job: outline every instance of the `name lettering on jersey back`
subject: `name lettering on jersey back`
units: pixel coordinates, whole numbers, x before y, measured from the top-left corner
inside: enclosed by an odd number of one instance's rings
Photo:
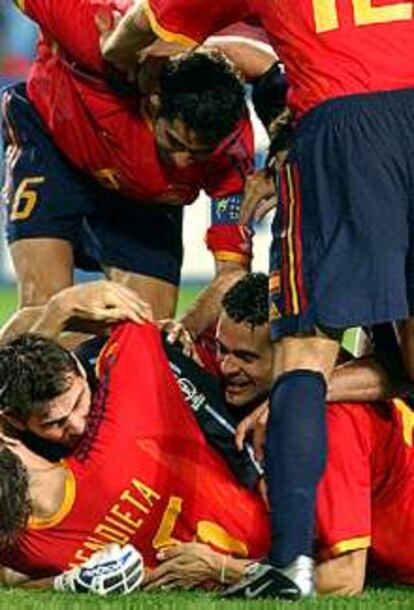
[[[354,20],[356,26],[361,26],[399,21],[403,21],[412,19],[414,15],[413,2],[409,1],[379,6],[375,6],[375,0],[352,0]],[[336,0],[313,0],[313,8],[316,31],[321,33],[338,29],[340,26],[340,14],[338,8],[339,2]]]
[[[91,535],[87,537],[80,548],[76,551],[74,559],[68,567],[74,567],[86,561],[96,551],[113,542],[123,545],[127,544],[131,538],[142,526],[161,497],[157,492],[138,479],[133,479],[128,488],[123,491],[118,500],[109,510],[103,519],[96,527]]]

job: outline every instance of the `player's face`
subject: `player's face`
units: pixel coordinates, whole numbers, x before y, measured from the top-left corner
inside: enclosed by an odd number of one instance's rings
[[[225,397],[227,402],[234,407],[243,407],[266,396],[270,390],[272,382],[273,356],[273,348],[270,338],[270,332],[268,323],[254,328],[243,322],[238,324],[231,319],[223,312],[219,319],[216,333],[217,359],[224,384]]]
[[[175,166],[180,169],[184,169],[191,166],[195,162],[203,162],[207,160],[214,151],[214,148],[202,144],[193,130],[186,127],[180,119],[174,119],[171,123],[160,116],[155,123],[155,136],[159,155],[164,162]]]
[[[31,432],[44,439],[67,446],[73,446],[84,432],[86,427],[87,418],[90,410],[91,400],[91,392],[86,379],[79,374],[73,373],[69,373],[69,379],[70,385],[68,390],[48,403],[37,413],[32,415],[27,423],[27,427]]]

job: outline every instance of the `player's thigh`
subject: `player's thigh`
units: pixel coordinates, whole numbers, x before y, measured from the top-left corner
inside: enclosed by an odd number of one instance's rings
[[[178,295],[178,287],[168,282],[152,277],[121,270],[114,267],[107,267],[105,270],[106,276],[110,279],[118,282],[134,290],[140,297],[151,305],[155,319],[161,319],[174,317],[176,310]]]
[[[21,291],[23,305],[32,305],[44,302],[48,296],[66,285],[72,276],[73,260],[71,245],[77,242],[82,215],[91,210],[84,189],[83,178],[62,156],[45,130],[34,108],[27,98],[24,85],[19,85],[6,92],[2,109],[5,141],[5,176],[3,192],[6,204],[6,232]]]
[[[351,326],[376,323],[406,317],[408,312],[406,272],[406,258],[409,240],[407,213],[409,196],[406,153],[400,139],[395,139],[394,116],[389,117],[376,100],[373,107],[360,97],[346,101],[337,100],[307,116],[299,127],[287,162],[280,172],[280,204],[272,227],[273,235],[270,277],[272,331],[275,338],[286,335],[312,331],[316,326],[341,329]]]
[[[56,239],[40,238],[38,239],[23,239],[13,242],[10,247],[10,252],[18,283],[20,307],[41,305],[47,302],[50,297],[73,283],[73,252],[71,244],[67,241]]]

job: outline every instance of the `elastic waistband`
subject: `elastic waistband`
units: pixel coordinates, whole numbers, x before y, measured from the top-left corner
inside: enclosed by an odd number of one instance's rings
[[[414,87],[394,90],[378,91],[366,93],[347,95],[334,98],[325,101],[313,108],[300,119],[297,127],[301,127],[314,120],[319,120],[325,116],[335,114],[337,110],[342,112],[347,111],[355,112],[359,109],[364,110],[367,108],[374,110],[383,110],[391,105],[400,105],[404,107],[414,107]]]

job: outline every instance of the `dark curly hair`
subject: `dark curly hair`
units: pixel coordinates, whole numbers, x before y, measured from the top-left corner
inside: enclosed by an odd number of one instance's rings
[[[268,276],[262,273],[252,273],[246,275],[229,289],[225,294],[222,300],[222,305],[227,315],[236,323],[244,322],[249,324],[253,327],[260,326],[269,321],[268,290]]]
[[[3,447],[0,451],[0,548],[11,546],[25,529],[32,510],[29,493],[29,486],[28,473],[20,458],[6,447]]]
[[[70,385],[69,374],[78,372],[77,364],[70,352],[52,340],[40,335],[25,333],[4,344],[0,348],[0,409],[3,413],[12,415],[25,423],[34,412],[39,410],[48,402],[69,389]]]
[[[181,119],[187,128],[192,129],[204,144],[216,146],[225,138],[231,134],[246,109],[244,87],[233,66],[224,56],[217,51],[197,51],[183,54],[166,62],[160,78],[160,94],[161,104],[159,112],[159,116],[171,121],[177,118]]]

